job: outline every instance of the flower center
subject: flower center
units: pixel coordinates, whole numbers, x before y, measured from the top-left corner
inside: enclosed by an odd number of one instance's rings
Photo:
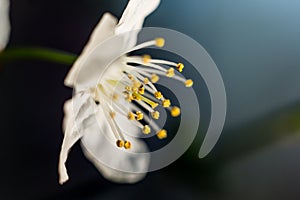
[[[104,77],[106,79],[91,90],[94,99],[98,106],[101,106],[104,112],[116,140],[116,145],[121,148],[131,149],[131,142],[126,140],[116,120],[116,115],[121,115],[127,118],[128,122],[133,122],[135,126],[139,127],[144,134],[149,134],[154,131],[158,139],[163,139],[167,137],[167,131],[159,127],[155,121],[153,124],[153,120],[159,120],[161,114],[156,109],[159,105],[169,111],[172,117],[178,117],[181,112],[179,106],[173,106],[171,100],[166,97],[162,92],[157,90],[155,84],[159,82],[160,76],[165,76],[183,83],[187,87],[192,87],[194,81],[185,78],[176,74],[175,71],[182,72],[184,68],[183,64],[164,60],[152,59],[150,55],[146,55],[142,56],[125,56],[122,61],[120,69],[124,77],[122,80],[115,80],[110,78],[109,75]],[[141,49],[155,45],[158,47],[163,47],[165,43],[164,38],[157,38],[157,39],[143,43],[134,47],[132,51]],[[125,107],[124,102],[127,102]]]

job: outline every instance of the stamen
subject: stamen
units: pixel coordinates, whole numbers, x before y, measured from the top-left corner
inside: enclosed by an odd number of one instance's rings
[[[155,75],[157,74],[152,74],[151,79],[152,84],[153,83],[157,83],[159,80],[159,76]]]
[[[159,119],[160,115],[161,114],[157,111],[155,111],[151,113],[151,116],[155,119]]]
[[[143,133],[145,134],[149,134],[151,132],[151,128],[147,125],[146,124],[143,128]]]
[[[114,135],[116,139],[120,140],[120,139],[117,138],[121,137],[121,141],[122,140],[124,140],[124,138],[122,134],[118,132],[118,129],[115,123],[114,122],[113,118],[111,118],[108,114],[109,112],[107,108],[105,108],[107,107],[101,104],[104,111],[105,112],[103,112],[109,124]]]
[[[111,111],[109,114],[110,114],[110,117],[114,119],[116,115],[116,113]]]
[[[124,147],[124,141],[122,140],[117,140],[116,143],[116,145],[120,148]]]
[[[140,121],[140,120],[144,119],[142,118],[144,117],[142,112],[141,111],[137,111],[136,114],[136,120]]]
[[[168,65],[176,67],[176,69],[180,72],[182,72],[184,67],[184,64],[180,63],[177,63],[169,61],[156,59],[151,59],[150,63],[151,62],[152,63],[159,64]]]
[[[159,139],[165,139],[167,136],[167,131],[163,129],[159,131],[158,130],[157,134],[156,134]]]
[[[139,72],[137,73],[145,74],[145,75],[149,74],[146,72],[149,72],[153,74],[159,78],[156,74],[167,76],[170,75],[169,78],[172,74],[172,71],[174,70],[170,70],[170,72],[165,73],[161,71],[152,69],[143,69],[139,68],[135,70]],[[186,80],[186,79],[175,74],[171,77],[174,79],[184,83],[186,86],[187,87],[192,87],[193,83],[194,82],[190,79]],[[155,80],[154,78],[154,81],[150,80],[154,83],[155,83],[159,80]]]
[[[149,55],[144,55],[142,58],[142,60],[144,64],[148,64],[151,60],[151,56]]]
[[[163,97],[162,93],[158,91],[154,93],[155,98],[160,99],[164,98]]]
[[[173,77],[175,75],[174,68],[169,68],[171,69],[167,70],[166,74],[168,78],[169,77]]]
[[[163,47],[165,44],[165,39],[163,38],[156,38],[155,40],[156,44],[154,44],[158,47]]]
[[[166,65],[168,65],[176,67],[178,64],[178,63],[173,62],[165,60],[157,59],[151,59],[151,63],[161,64]]]
[[[174,117],[178,117],[179,116],[181,112],[179,107],[174,106],[171,110],[171,115]]]
[[[149,79],[148,78],[144,78],[144,82],[143,80],[144,84],[149,84]]]
[[[166,72],[167,70],[163,67],[159,65],[152,63],[152,62],[151,58],[149,62],[144,62],[144,61],[143,57],[137,56],[130,56],[132,57],[127,57],[125,61],[127,62],[125,63],[131,63],[143,65],[147,67],[153,68],[161,71]],[[137,66],[139,67],[133,67],[136,68],[141,68],[141,66]],[[174,65],[177,66],[177,65],[178,64]],[[129,66],[131,66],[130,64]]]
[[[158,47],[163,47],[165,44],[165,40],[162,38],[157,38],[154,40],[148,41],[138,45],[131,49],[129,52],[131,52],[141,49],[151,46],[156,45]]]
[[[114,94],[113,93],[112,98],[114,101],[118,101],[119,97],[117,94]]]
[[[125,141],[124,144],[124,148],[126,149],[130,149],[131,147],[131,143],[129,141]]]
[[[169,107],[170,107],[171,103],[169,99],[164,99],[162,102],[162,106],[166,108]]]
[[[134,81],[135,80],[133,75],[132,74],[128,74],[127,77],[132,81]]]
[[[151,123],[151,127],[155,130],[153,131],[158,132],[160,129],[157,124],[146,115],[144,115],[144,118],[145,122],[149,124],[150,125]],[[136,106],[137,105],[132,104],[130,104],[130,108],[134,110],[140,109]],[[140,124],[139,121],[133,121],[136,122],[141,129],[143,128],[143,125]],[[151,113],[155,111],[150,112],[149,110],[150,114]]]
[[[135,116],[134,113],[130,112],[129,112],[127,116],[128,119],[131,120],[135,120]]]
[[[132,87],[132,92],[134,93],[138,93],[139,92],[139,88],[135,87]]]
[[[126,91],[130,92],[132,90],[130,86],[126,86],[125,89]]]
[[[141,80],[145,80],[146,80],[146,83],[145,82],[145,81],[144,82],[145,84],[148,84],[152,89],[152,90],[151,90],[147,89],[150,87],[148,87],[145,85],[144,85],[146,89],[152,92],[153,94],[156,90],[157,91],[156,87],[154,86],[152,82],[149,81],[149,79],[144,77],[145,76],[149,77],[150,78],[151,78],[151,74],[147,73],[148,72],[138,71],[133,72],[135,73],[136,77],[137,77]],[[132,70],[137,70],[135,69],[134,69]],[[152,91],[153,90],[154,92],[153,93]],[[158,78],[159,80],[159,77]]]
[[[142,85],[140,82],[135,80],[132,85],[132,87],[137,88],[141,87]]]
[[[182,72],[184,67],[185,66],[181,63],[178,63],[176,67],[179,72]]]
[[[191,79],[187,79],[189,80],[186,80],[185,85],[187,87],[192,87],[193,85],[193,81]]]
[[[128,51],[131,52],[141,49],[151,46],[156,45],[156,40],[150,40],[152,41],[148,41],[138,45],[133,48]]]
[[[155,91],[151,90],[151,88],[147,88],[147,93],[144,94],[143,96],[144,96],[155,102],[159,101],[158,100],[154,95]]]
[[[139,95],[140,94],[144,94],[145,92],[145,88],[142,86],[140,86],[138,90]]]

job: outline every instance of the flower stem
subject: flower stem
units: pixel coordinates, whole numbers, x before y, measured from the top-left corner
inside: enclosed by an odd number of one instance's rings
[[[22,60],[37,60],[46,61],[67,65],[72,65],[75,60],[76,60],[77,56],[71,53],[53,49],[40,47],[11,47],[13,48],[8,48],[4,51],[0,53],[0,63],[7,63]]]

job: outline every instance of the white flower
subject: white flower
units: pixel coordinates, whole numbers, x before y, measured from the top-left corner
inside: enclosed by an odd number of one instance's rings
[[[9,15],[9,0],[0,0],[0,51],[2,51],[5,47],[8,41],[9,37],[10,30]]]
[[[131,32],[108,46],[100,49],[95,47],[108,39],[119,34],[141,29],[145,18],[159,5],[160,0],[130,0],[119,22],[111,14],[105,13],[92,34],[82,53],[72,67],[65,80],[65,85],[75,88],[75,94],[72,99],[66,102],[64,108],[65,113],[64,124],[65,134],[60,154],[59,169],[59,180],[61,184],[68,180],[65,164],[70,149],[80,138],[83,151],[86,156],[98,169],[104,177],[113,181],[130,183],[135,182],[143,178],[145,174],[141,173],[147,171],[150,159],[148,154],[135,155],[130,153],[147,153],[148,149],[142,140],[135,139],[141,131],[146,135],[154,131],[160,140],[168,136],[166,130],[160,129],[156,123],[150,123],[151,119],[159,119],[159,112],[154,109],[160,105],[169,110],[174,117],[180,115],[180,110],[177,106],[171,107],[171,101],[163,96],[156,88],[154,84],[159,80],[159,75],[171,77],[184,83],[187,87],[191,87],[193,82],[174,74],[174,67],[181,72],[184,66],[173,62],[153,59],[149,55],[141,56],[131,56],[123,55],[109,65],[107,71],[105,65],[115,59],[121,49],[132,51],[154,45],[160,47],[164,46],[164,39],[158,38],[136,46],[137,32]],[[151,113],[151,118],[147,116],[146,111]],[[166,68],[160,65],[168,65],[172,68]],[[144,66],[136,67],[136,63]],[[102,73],[102,79],[98,79]]]

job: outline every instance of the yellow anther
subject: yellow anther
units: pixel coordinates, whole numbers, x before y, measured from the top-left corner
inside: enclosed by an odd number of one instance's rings
[[[142,130],[144,134],[149,134],[151,132],[151,128],[147,125],[146,124],[143,128],[143,130]]]
[[[171,115],[174,117],[178,117],[180,115],[181,111],[179,107],[174,106],[171,110]]]
[[[122,140],[117,140],[116,143],[117,147],[122,148],[120,147],[124,147],[124,141]]]
[[[130,80],[133,81],[134,80],[134,76],[131,74],[129,74],[127,75]]]
[[[177,68],[178,71],[181,72],[183,71],[184,65],[185,64],[179,63],[178,63],[176,68]]]
[[[111,112],[109,113],[111,118],[115,118],[116,114],[115,112]]]
[[[156,38],[155,40],[157,48],[158,47],[163,47],[165,44],[165,39],[163,38]]]
[[[142,112],[141,111],[137,111],[136,114],[136,120],[138,120],[138,121],[143,119],[143,117],[144,117]]]
[[[162,106],[166,108],[170,106],[171,104],[170,100],[168,99],[166,99],[162,101]]]
[[[114,101],[118,101],[119,97],[117,94],[114,94],[113,93],[112,98]]]
[[[158,91],[154,93],[155,98],[159,99],[163,98],[163,96],[161,92]]]
[[[167,131],[163,129],[159,131],[158,130],[157,134],[156,134],[159,139],[165,139],[167,136]]]
[[[144,78],[144,82],[143,80],[144,84],[149,84],[149,79],[148,78]]]
[[[173,77],[175,75],[174,68],[169,68],[171,69],[167,70],[166,75],[169,77]]]
[[[159,80],[159,76],[155,74],[152,74],[151,78],[151,82],[154,83],[158,82]]]
[[[140,94],[144,94],[145,93],[145,89],[142,85],[140,88],[139,86],[138,93]]]
[[[185,85],[187,87],[192,87],[193,85],[193,81],[191,79],[187,79],[189,80],[186,80]]]
[[[151,56],[149,55],[144,55],[142,58],[142,60],[144,64],[148,64],[151,60]]]
[[[130,86],[126,86],[125,89],[126,91],[130,92],[131,91],[131,87]]]
[[[129,112],[127,116],[128,119],[131,120],[135,120],[135,116],[134,113],[130,112]]]
[[[132,92],[137,93],[139,91],[138,87],[132,87]]]
[[[132,85],[132,87],[134,87],[139,88],[141,85],[142,84],[138,81],[134,81]]]
[[[131,147],[131,143],[129,141],[125,141],[124,144],[124,148],[126,149],[130,149]]]
[[[159,119],[160,115],[161,114],[157,111],[155,111],[151,113],[152,117],[155,119]]]

